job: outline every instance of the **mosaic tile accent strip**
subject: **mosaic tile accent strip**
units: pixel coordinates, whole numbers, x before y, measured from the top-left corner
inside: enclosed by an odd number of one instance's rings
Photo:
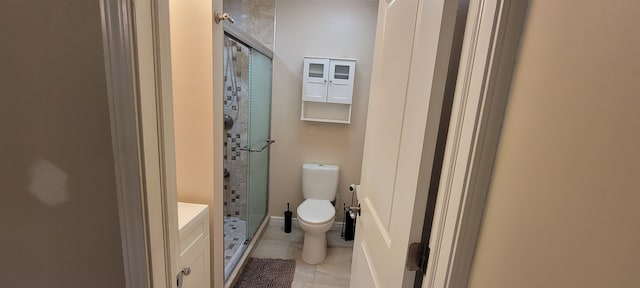
[[[225,131],[226,135],[224,146],[224,166],[229,173],[229,177],[224,179],[224,215],[228,217],[233,216],[245,220],[247,215],[246,207],[247,201],[246,197],[247,167],[248,161],[246,152],[239,150],[247,145],[249,81],[248,77],[250,52],[248,47],[229,38],[225,38],[224,60],[225,82],[224,95],[225,93],[224,113],[232,118],[234,123],[232,127]]]

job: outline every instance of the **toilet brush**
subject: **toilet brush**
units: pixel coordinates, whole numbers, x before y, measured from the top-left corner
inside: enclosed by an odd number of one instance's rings
[[[287,203],[287,211],[284,212],[284,216],[285,222],[284,229],[285,233],[290,233],[291,231],[292,217],[292,213],[289,208],[290,203]]]

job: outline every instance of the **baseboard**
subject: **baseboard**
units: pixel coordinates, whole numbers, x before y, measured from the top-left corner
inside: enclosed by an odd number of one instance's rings
[[[284,217],[282,216],[270,216],[269,225],[273,224],[284,225]],[[341,232],[343,227],[343,222],[337,222],[335,220],[330,230],[335,231]],[[292,224],[296,222],[297,222],[297,218],[292,218]]]

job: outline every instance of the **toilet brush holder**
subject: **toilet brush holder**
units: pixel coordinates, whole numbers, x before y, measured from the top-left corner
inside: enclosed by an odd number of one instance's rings
[[[284,212],[284,231],[285,233],[289,233],[291,232],[292,218],[292,213],[289,208],[290,203],[287,203],[287,211]]]
[[[344,210],[344,226],[343,239],[346,241],[350,241],[354,240],[355,230],[355,219],[353,219],[350,215],[350,210],[346,208]]]

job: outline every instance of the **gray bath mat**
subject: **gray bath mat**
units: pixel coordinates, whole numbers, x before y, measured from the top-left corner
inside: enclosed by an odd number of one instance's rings
[[[295,269],[295,260],[291,259],[273,259],[255,258],[251,257],[248,261],[236,283],[235,288],[290,288],[294,277]]]

